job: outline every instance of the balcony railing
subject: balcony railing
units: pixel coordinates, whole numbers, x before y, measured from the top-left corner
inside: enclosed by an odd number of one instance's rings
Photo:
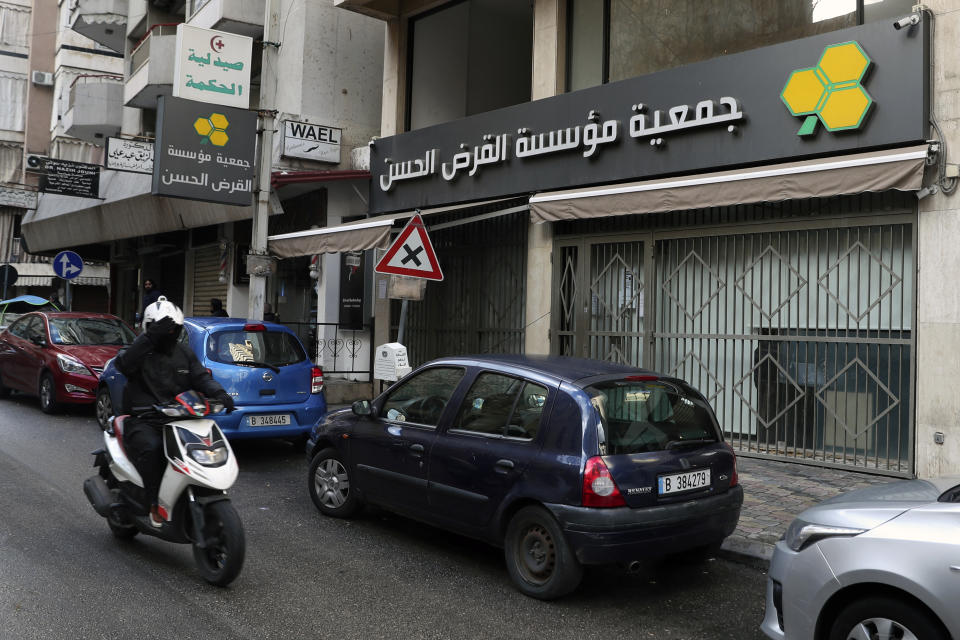
[[[178,23],[165,23],[152,25],[143,37],[132,50],[130,58],[130,76],[134,75],[149,59],[150,55],[150,44],[153,37],[176,36],[176,28]]]

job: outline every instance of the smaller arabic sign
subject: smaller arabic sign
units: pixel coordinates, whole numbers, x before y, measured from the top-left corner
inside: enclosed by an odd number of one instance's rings
[[[105,168],[113,170],[128,171],[148,174],[153,172],[154,146],[152,142],[115,138],[111,137],[107,139],[105,159]]]
[[[253,112],[163,96],[159,99],[158,120],[158,132],[153,173],[152,194],[244,206],[251,206],[255,173],[256,129],[257,115]]]
[[[27,209],[37,209],[37,192],[5,186],[0,186],[0,206],[6,206]]]
[[[341,129],[288,120],[284,124],[283,146],[282,155],[286,157],[297,158],[326,162],[340,163],[340,151]]]
[[[99,179],[101,166],[97,165],[48,158],[45,162],[45,173],[41,174],[39,189],[41,192],[55,194],[86,198],[99,198]]]
[[[253,38],[230,33],[199,28],[180,23],[177,27],[177,40],[173,89],[173,96],[209,103],[220,104],[245,109],[249,107],[250,80]]]

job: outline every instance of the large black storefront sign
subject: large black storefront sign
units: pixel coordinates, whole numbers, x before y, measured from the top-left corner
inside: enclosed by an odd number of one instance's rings
[[[691,65],[480,114],[460,120],[377,140],[371,148],[371,211],[378,213],[564,188],[679,175],[912,144],[928,139],[928,22],[897,31],[883,21],[696,63]]]
[[[255,179],[256,127],[257,115],[252,111],[164,96],[160,98],[158,113],[158,134],[155,147],[152,188],[152,194],[235,205],[250,206],[253,202],[253,188]]]
[[[47,157],[44,161],[44,172],[41,176],[39,190],[44,193],[56,194],[87,198],[99,198],[99,188],[100,166],[96,165],[55,159]]]
[[[359,251],[341,252],[340,285],[340,303],[339,328],[349,330],[359,330],[363,328],[364,321],[363,314],[365,288],[364,287],[364,253]]]

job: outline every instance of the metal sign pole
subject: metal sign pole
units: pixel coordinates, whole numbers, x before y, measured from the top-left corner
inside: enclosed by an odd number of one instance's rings
[[[259,321],[263,319],[267,277],[271,270],[271,261],[267,255],[267,237],[273,154],[273,136],[277,115],[273,112],[276,88],[277,53],[280,43],[276,41],[280,17],[279,3],[274,0],[266,0],[264,18],[264,36],[261,71],[260,120],[260,154],[257,199],[253,220],[251,244],[248,258],[249,288],[248,318]]]
[[[401,307],[401,311],[399,323],[397,342],[403,344],[406,320],[408,311],[409,299],[403,299]]]

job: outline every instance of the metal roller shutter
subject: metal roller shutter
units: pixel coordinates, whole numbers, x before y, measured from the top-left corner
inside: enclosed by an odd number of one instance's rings
[[[193,286],[193,302],[190,316],[210,316],[210,298],[218,298],[223,301],[225,308],[227,301],[228,283],[219,283],[220,257],[220,251],[217,245],[199,248],[194,251]]]

